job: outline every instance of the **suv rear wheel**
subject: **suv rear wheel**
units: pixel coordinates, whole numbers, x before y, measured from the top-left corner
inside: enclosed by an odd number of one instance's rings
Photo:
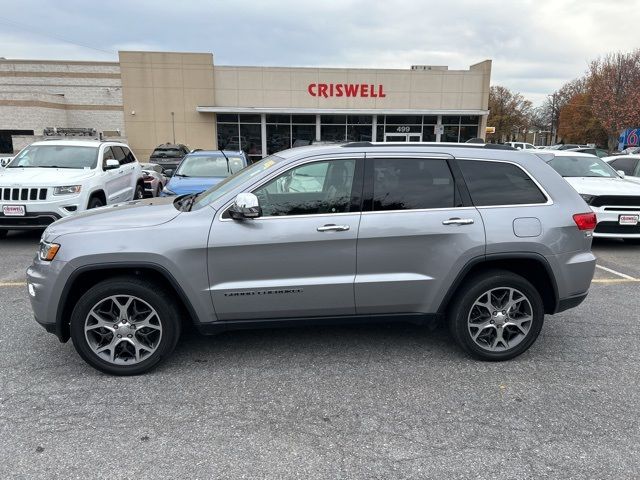
[[[540,294],[532,284],[522,277],[507,271],[493,270],[473,277],[466,281],[457,293],[456,298],[451,306],[449,322],[451,333],[456,341],[466,352],[479,359],[495,361],[511,359],[526,351],[534,342],[540,333],[544,320],[544,306]]]
[[[143,373],[156,366],[173,351],[180,335],[181,325],[178,311],[168,300],[173,297],[157,285],[135,277],[120,277],[99,282],[80,298],[73,311],[70,324],[71,336],[75,348],[82,358],[93,367],[106,373],[117,375],[135,375]]]

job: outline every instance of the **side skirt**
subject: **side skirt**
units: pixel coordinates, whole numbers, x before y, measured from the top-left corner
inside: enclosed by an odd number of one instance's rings
[[[435,326],[444,319],[444,315],[440,314],[403,313],[399,314],[365,315],[290,318],[280,319],[262,319],[223,321],[207,324],[194,324],[200,333],[206,335],[214,335],[225,331],[268,328],[281,328],[302,327],[324,325],[348,325],[401,322],[414,324]]]

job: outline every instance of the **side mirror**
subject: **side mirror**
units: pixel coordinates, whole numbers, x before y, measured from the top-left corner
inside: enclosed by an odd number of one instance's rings
[[[118,160],[112,159],[107,159],[105,163],[104,170],[110,170],[115,169],[120,167],[120,164]]]
[[[620,170],[617,170],[617,174],[618,173],[620,177],[624,179],[626,175],[624,171]]]
[[[167,169],[163,171],[163,174],[168,177],[169,177],[173,176],[174,172],[174,170],[172,169]]]
[[[258,218],[263,214],[257,196],[252,193],[239,193],[234,202],[228,211],[232,219],[237,220]]]

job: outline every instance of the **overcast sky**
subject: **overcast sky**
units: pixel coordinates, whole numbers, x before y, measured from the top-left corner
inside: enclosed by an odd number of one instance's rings
[[[221,1],[153,0],[93,2],[69,0],[55,2],[32,0],[0,1],[0,55],[9,58],[48,59],[117,60],[117,50],[199,51],[214,53],[214,63],[229,65],[305,66],[407,68],[415,64],[447,65],[453,69],[462,69],[485,59],[493,59],[492,82],[519,91],[537,104],[565,82],[583,73],[591,59],[610,51],[621,50],[627,51],[640,46],[640,0],[579,0],[496,1],[450,0],[445,1],[303,0],[256,1],[236,0]]]

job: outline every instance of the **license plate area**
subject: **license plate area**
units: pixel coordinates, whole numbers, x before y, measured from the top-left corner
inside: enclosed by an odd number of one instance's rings
[[[622,214],[624,215],[619,215],[619,218],[618,223],[621,225],[627,225],[634,226],[638,224],[639,220],[639,215],[635,214],[635,215]]]
[[[4,216],[20,217],[26,215],[26,207],[23,205],[3,205],[2,210]]]

